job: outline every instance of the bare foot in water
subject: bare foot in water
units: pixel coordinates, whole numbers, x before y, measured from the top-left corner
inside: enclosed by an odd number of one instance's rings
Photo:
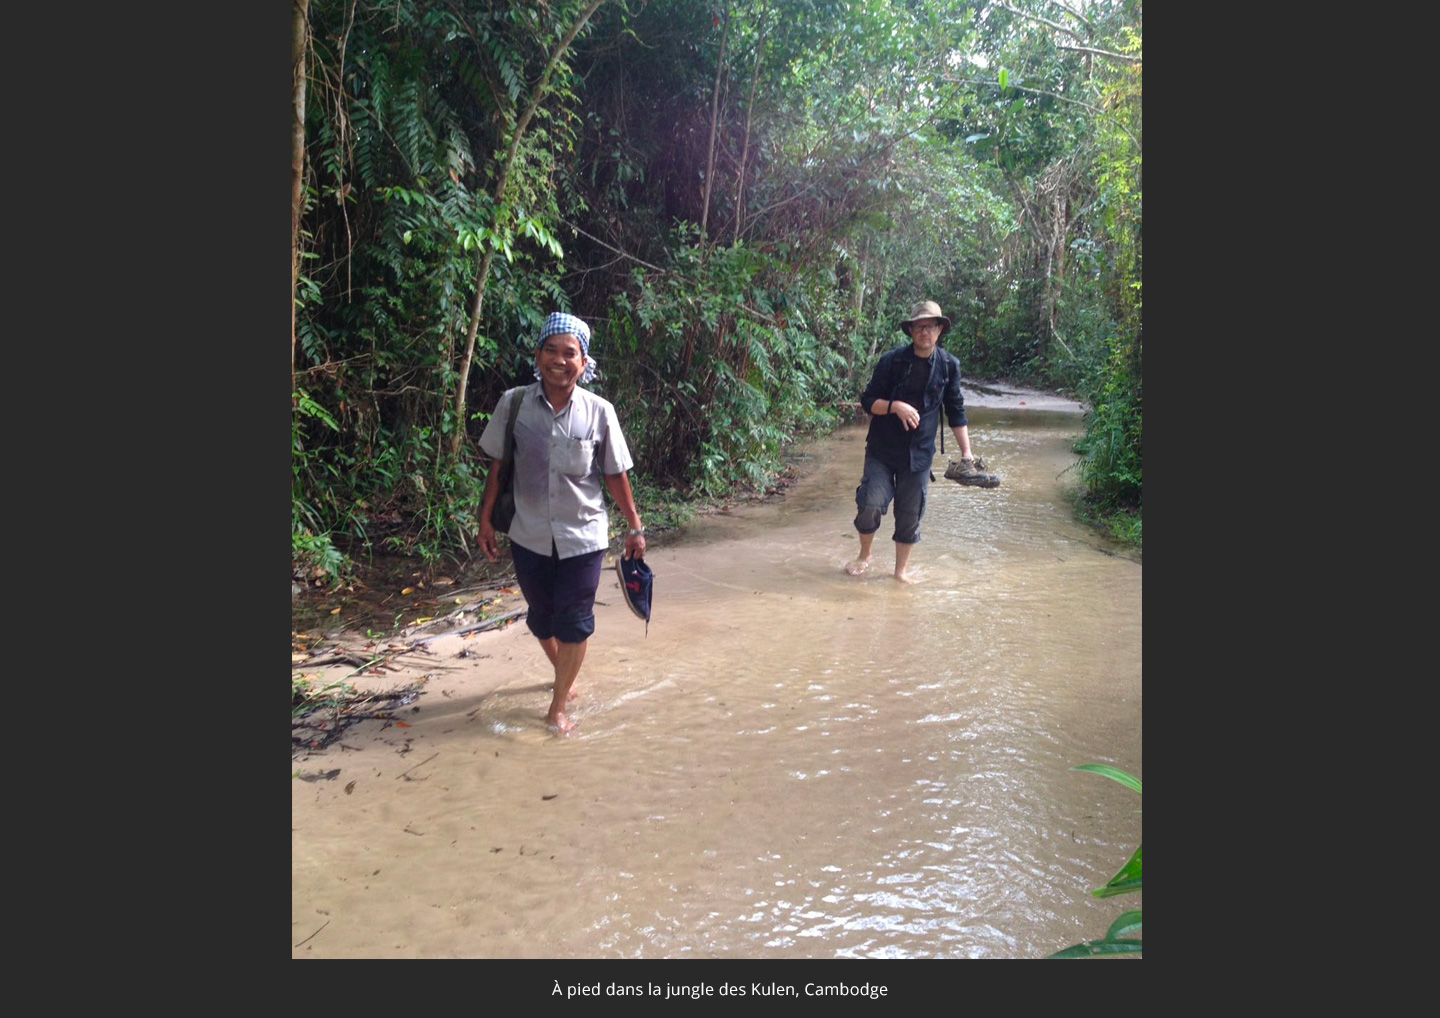
[[[578,689],[572,684],[571,688],[567,694],[566,699],[567,704],[574,702],[578,697]],[[552,682],[552,694],[554,690],[554,685]]]
[[[907,572],[897,572],[893,575],[897,581],[904,583],[914,583],[915,579],[910,576]]]
[[[567,734],[575,727],[574,723],[563,711],[557,712],[552,711],[546,718],[547,725],[562,735]]]
[[[845,567],[845,571],[852,576],[859,576],[868,570],[870,563],[869,559],[858,559],[849,563]]]

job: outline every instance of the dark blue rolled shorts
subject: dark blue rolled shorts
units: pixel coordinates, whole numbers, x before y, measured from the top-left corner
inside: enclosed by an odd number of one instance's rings
[[[565,643],[582,643],[593,634],[595,627],[593,608],[604,556],[603,550],[564,559],[559,558],[553,544],[551,556],[542,556],[512,542],[511,549],[517,580],[528,605],[527,626],[538,639],[545,640],[553,638]]]
[[[898,472],[867,452],[862,480],[856,491],[857,513],[854,524],[860,534],[872,534],[877,531],[891,501],[895,501],[895,528],[893,538],[896,543],[912,544],[920,542],[919,525],[926,507],[930,471],[928,467],[915,472]]]

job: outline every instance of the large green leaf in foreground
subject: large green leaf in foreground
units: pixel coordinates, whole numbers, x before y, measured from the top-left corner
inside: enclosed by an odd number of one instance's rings
[[[1142,941],[1124,936],[1142,929],[1142,914],[1140,910],[1132,910],[1124,913],[1112,923],[1104,939],[1076,944],[1049,956],[1054,959],[1067,959],[1136,954],[1142,951]],[[1142,890],[1142,845],[1137,848],[1127,863],[1104,885],[1091,891],[1094,896],[1103,898]],[[1105,764],[1085,764],[1070,769],[1100,774],[1140,794],[1142,786],[1140,780],[1120,769]]]

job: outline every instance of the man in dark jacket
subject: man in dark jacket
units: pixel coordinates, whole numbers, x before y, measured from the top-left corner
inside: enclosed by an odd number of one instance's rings
[[[860,556],[845,567],[852,576],[868,570],[874,536],[891,501],[895,501],[895,579],[911,583],[906,569],[913,545],[919,541],[919,525],[924,513],[941,411],[943,407],[964,461],[974,470],[960,383],[960,362],[937,344],[952,325],[935,301],[925,301],[915,305],[909,317],[898,325],[913,342],[882,355],[859,402],[870,415],[863,478],[856,492],[857,512],[854,524],[860,536]]]

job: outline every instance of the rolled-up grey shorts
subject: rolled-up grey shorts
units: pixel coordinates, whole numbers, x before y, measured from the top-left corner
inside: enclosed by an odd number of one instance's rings
[[[912,544],[920,542],[919,525],[926,507],[930,471],[928,467],[919,471],[909,472],[896,471],[867,452],[862,480],[856,491],[857,513],[854,524],[860,534],[872,534],[877,531],[891,501],[895,501],[895,528],[892,540],[898,543]]]

